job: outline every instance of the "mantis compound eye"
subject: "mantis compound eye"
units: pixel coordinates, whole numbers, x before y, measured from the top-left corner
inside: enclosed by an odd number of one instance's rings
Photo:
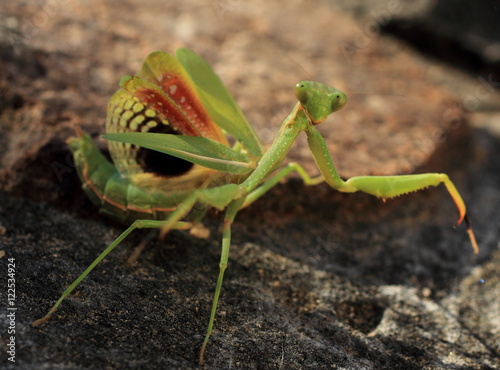
[[[309,95],[310,87],[308,82],[300,82],[296,84],[295,89],[295,95],[302,105],[306,104]]]
[[[331,94],[331,99],[332,97],[331,104],[331,111],[334,112],[340,109],[346,104],[347,100],[347,98],[345,94],[340,91],[336,91],[338,92]]]

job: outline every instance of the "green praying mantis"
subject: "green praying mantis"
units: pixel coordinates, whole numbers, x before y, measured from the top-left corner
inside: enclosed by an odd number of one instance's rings
[[[209,208],[225,211],[222,232],[222,248],[217,281],[206,335],[198,357],[201,365],[213,329],[224,273],[227,267],[231,240],[231,226],[238,211],[254,202],[288,175],[295,171],[307,185],[315,185],[324,181],[337,191],[349,193],[360,191],[385,199],[444,183],[459,212],[458,226],[465,219],[469,237],[476,254],[478,249],[474,234],[467,218],[465,205],[459,192],[446,174],[434,173],[394,176],[361,176],[343,180],[338,174],[323,138],[316,127],[332,113],[346,105],[346,95],[337,89],[317,82],[303,81],[294,86],[298,102],[282,124],[276,138],[267,151],[222,82],[206,61],[190,50],[180,49],[173,55],[157,51],[148,55],[137,75],[123,77],[120,82],[120,88],[109,101],[105,135],[113,161],[109,162],[97,148],[89,136],[77,129],[78,136],[68,140],[84,191],[103,214],[129,225],[65,291],[45,316],[32,324],[38,325],[46,321],[89,273],[104,258],[134,230],[143,228],[160,229],[163,236],[171,229],[189,229],[200,223]],[[292,144],[301,132],[305,132],[310,149],[321,175],[311,178],[298,163],[282,164]],[[234,139],[234,145],[229,145],[227,135]]]

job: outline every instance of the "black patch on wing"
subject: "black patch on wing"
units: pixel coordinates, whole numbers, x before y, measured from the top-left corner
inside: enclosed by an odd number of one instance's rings
[[[178,176],[182,175],[190,171],[194,164],[188,161],[163,153],[140,147],[137,153],[137,162],[145,172],[167,177]],[[147,131],[153,133],[178,134],[180,133],[170,126],[161,124]]]

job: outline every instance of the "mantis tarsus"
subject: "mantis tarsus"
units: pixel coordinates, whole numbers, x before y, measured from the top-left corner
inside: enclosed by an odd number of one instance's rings
[[[292,172],[296,172],[307,185],[316,185],[324,181],[337,191],[350,193],[360,191],[385,199],[444,183],[459,212],[458,226],[464,219],[475,254],[479,249],[467,218],[465,205],[458,191],[446,174],[436,173],[395,176],[366,176],[354,177],[344,181],[338,174],[323,138],[316,127],[332,113],[342,108],[347,102],[345,94],[335,88],[311,81],[300,82],[294,87],[298,102],[283,123],[274,141],[267,151],[219,78],[203,59],[188,49],[179,49],[174,56],[164,52],[154,52],[149,55],[137,75],[123,77],[120,82],[121,87],[109,101],[105,139],[110,140],[109,145],[114,164],[105,159],[88,135],[78,130],[78,137],[69,139],[69,145],[74,155],[76,167],[85,191],[101,212],[130,226],[70,285],[46,315],[32,324],[37,325],[46,321],[64,300],[106,255],[136,228],[158,228],[164,234],[173,229],[188,229],[200,222],[209,207],[225,211],[222,233],[222,246],[220,265],[206,336],[199,355],[199,364],[203,363],[204,355],[213,327],[225,269],[227,268],[231,236],[231,225],[238,211],[252,203]],[[310,150],[322,175],[311,178],[297,162],[281,166],[292,144],[301,132],[306,133]],[[225,135],[233,136],[235,143],[231,148]]]

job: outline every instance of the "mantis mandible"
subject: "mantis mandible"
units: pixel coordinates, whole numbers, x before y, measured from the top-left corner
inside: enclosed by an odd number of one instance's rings
[[[458,224],[465,220],[469,237],[476,254],[478,249],[474,234],[467,218],[465,205],[459,192],[446,174],[433,173],[393,176],[361,176],[343,180],[337,172],[324,140],[316,127],[332,113],[342,108],[347,102],[346,94],[336,89],[317,82],[303,81],[294,86],[298,102],[283,123],[274,141],[267,151],[222,82],[209,65],[199,56],[187,49],[180,49],[173,55],[162,52],[154,52],[147,56],[139,73],[134,76],[124,76],[120,82],[120,88],[109,101],[105,137],[108,141],[113,163],[106,159],[87,135],[77,129],[78,136],[68,140],[84,190],[102,213],[127,225],[127,229],[100,254],[95,260],[66,290],[45,316],[32,324],[38,325],[46,321],[64,300],[108,253],[121,243],[133,230],[143,228],[161,229],[162,236],[172,229],[189,229],[200,222],[210,207],[225,211],[222,232],[222,246],[218,276],[206,335],[200,351],[199,360],[201,365],[213,329],[224,273],[227,267],[231,238],[231,225],[238,211],[254,202],[292,172],[296,172],[307,185],[316,185],[324,181],[337,191],[348,193],[360,191],[385,199],[444,183],[459,212]],[[282,164],[295,139],[301,132],[305,132],[310,149],[321,175],[311,178],[298,163]],[[232,136],[235,142],[233,146],[228,145],[227,135]]]

